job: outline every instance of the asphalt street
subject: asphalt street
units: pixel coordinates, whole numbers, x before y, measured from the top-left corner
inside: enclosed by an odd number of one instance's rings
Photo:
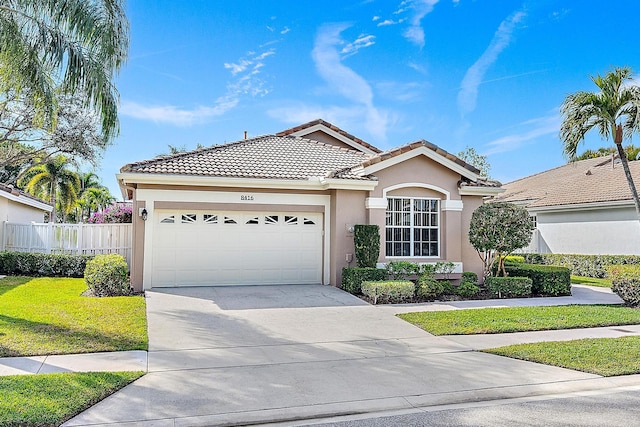
[[[342,421],[299,424],[326,427],[368,427],[467,426],[489,426],[494,427],[535,426],[626,427],[640,426],[640,389],[623,391],[602,391],[557,397],[540,397],[516,403],[496,402],[484,402],[476,405],[472,404],[449,409],[425,408],[417,412],[363,419],[353,419]]]

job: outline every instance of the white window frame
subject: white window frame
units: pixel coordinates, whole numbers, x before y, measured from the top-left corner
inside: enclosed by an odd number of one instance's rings
[[[435,198],[413,197],[394,196],[392,197],[387,197],[387,208],[385,214],[385,257],[388,259],[403,258],[428,258],[435,259],[440,258],[441,250],[441,200]],[[437,255],[415,255],[414,248],[414,231],[416,228],[437,229]],[[409,229],[410,240],[409,241],[410,255],[389,255],[387,252],[387,240],[386,238],[388,229],[396,229],[399,228]],[[435,215],[436,213],[437,226],[415,226],[415,201],[417,200],[424,201],[430,204],[435,201],[437,205]],[[393,205],[394,201],[399,199],[409,200],[410,206],[409,216],[410,222],[409,226],[401,225],[387,225],[387,217],[390,213],[398,212],[393,210],[389,211],[389,205]]]

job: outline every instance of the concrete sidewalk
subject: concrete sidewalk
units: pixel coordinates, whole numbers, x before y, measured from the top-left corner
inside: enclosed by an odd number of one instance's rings
[[[20,357],[10,357],[0,358],[0,376],[38,374],[69,372],[101,372],[124,371],[147,371],[147,351],[123,351],[116,352],[40,356]]]

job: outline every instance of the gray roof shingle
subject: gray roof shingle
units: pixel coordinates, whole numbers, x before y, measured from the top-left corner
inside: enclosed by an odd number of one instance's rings
[[[241,141],[153,159],[125,165],[120,172],[125,172],[222,177],[305,180],[311,177],[330,177],[336,171],[341,171],[359,164],[366,160],[369,156],[363,153],[299,137],[267,135]],[[358,177],[347,172],[339,178],[348,179],[371,179],[367,177]]]
[[[506,191],[494,200],[525,203],[530,207],[548,207],[578,204],[632,200],[631,193],[623,169],[617,158],[612,166],[611,157],[607,156],[593,159],[584,160],[568,164],[502,185]],[[640,161],[630,161],[629,166],[636,185],[640,184]]]

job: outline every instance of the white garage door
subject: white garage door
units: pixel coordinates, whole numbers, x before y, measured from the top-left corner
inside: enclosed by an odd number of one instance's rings
[[[226,212],[157,210],[154,214],[154,228],[152,238],[152,287],[277,284],[320,284],[322,279],[323,214],[317,213]]]

